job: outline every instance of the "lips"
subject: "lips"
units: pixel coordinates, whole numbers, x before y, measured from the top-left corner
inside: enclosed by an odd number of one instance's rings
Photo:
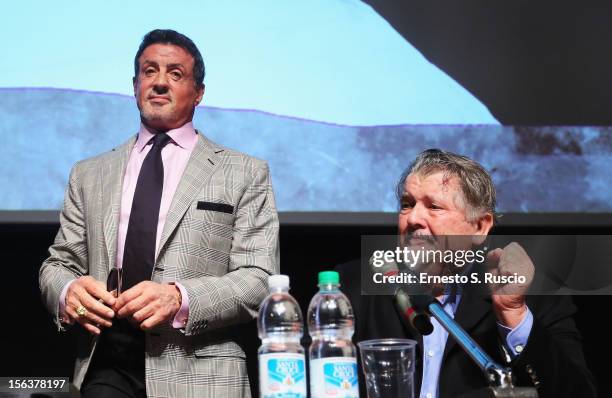
[[[170,102],[170,98],[166,96],[149,96],[148,99],[149,101],[154,102],[166,103]]]

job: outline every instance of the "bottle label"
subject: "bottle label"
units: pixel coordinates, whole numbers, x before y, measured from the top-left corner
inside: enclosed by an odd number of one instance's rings
[[[313,398],[325,398],[329,397],[340,398],[359,398],[359,393],[357,363],[356,358],[346,357],[330,357],[311,360],[310,368],[311,392]]]
[[[259,356],[260,384],[260,397],[265,398],[306,398],[306,384],[305,361],[304,354],[290,353],[267,353]]]

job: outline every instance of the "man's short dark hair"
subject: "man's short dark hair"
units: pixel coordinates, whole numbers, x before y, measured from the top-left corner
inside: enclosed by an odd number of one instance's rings
[[[190,38],[176,31],[168,29],[157,29],[149,32],[144,36],[134,59],[135,78],[139,73],[139,58],[147,47],[154,44],[171,44],[182,48],[190,54],[194,60],[194,64],[192,74],[197,88],[203,87],[203,82],[205,74],[205,68],[202,56],[197,47]]]

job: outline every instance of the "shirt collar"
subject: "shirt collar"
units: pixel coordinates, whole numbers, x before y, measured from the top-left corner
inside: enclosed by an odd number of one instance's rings
[[[195,146],[197,142],[197,134],[191,121],[178,128],[170,130],[167,133],[175,144],[183,149],[192,150]],[[155,135],[149,131],[145,125],[141,123],[137,140],[135,144],[135,149],[140,153]]]
[[[457,283],[445,285],[444,294],[438,298],[438,299],[442,306],[449,304],[452,306],[453,313],[455,312],[458,305],[460,301],[463,290],[463,286]],[[468,263],[464,268],[458,275],[467,275],[473,269],[474,265],[473,263]]]

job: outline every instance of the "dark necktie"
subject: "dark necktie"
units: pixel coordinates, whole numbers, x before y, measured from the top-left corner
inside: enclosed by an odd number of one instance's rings
[[[150,280],[155,260],[155,250],[160,204],[162,195],[164,170],[161,154],[163,147],[170,141],[170,137],[164,133],[158,133],[151,139],[152,147],[143,162],[138,178],[132,204],[124,248],[122,280],[121,290],[124,291],[144,280]]]

